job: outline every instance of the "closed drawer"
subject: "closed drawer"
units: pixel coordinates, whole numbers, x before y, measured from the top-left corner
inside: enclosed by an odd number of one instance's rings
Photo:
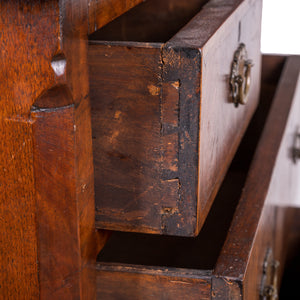
[[[177,0],[159,1],[147,1],[91,36],[89,44],[90,88],[92,108],[96,204],[96,227],[107,229],[184,236],[196,236],[205,220],[217,192],[257,104],[260,84],[260,35],[261,1],[182,1]],[[234,57],[239,49],[240,57],[236,69],[244,78],[239,95],[245,95],[246,105],[234,106],[230,86],[230,78]],[[251,58],[253,67],[248,79],[252,82],[248,91],[245,83],[247,70],[251,69],[249,62]],[[195,15],[189,23],[189,18]]]
[[[300,99],[299,91],[300,57],[292,57],[287,60],[274,99],[272,95],[276,82],[264,82],[261,103],[252,121],[218,194],[206,221],[198,237],[192,238],[152,236],[144,234],[122,233],[114,233],[99,256],[97,270],[98,299],[174,299],[260,299],[268,291],[275,296],[278,291],[277,286],[280,282],[280,267],[277,262],[282,256],[282,250],[277,243],[281,233],[274,230],[278,224],[276,198],[277,178],[285,179],[286,173],[281,173],[281,149],[290,149],[290,145],[287,141],[288,129],[298,118],[299,112],[294,108],[299,107]],[[286,191],[295,182],[282,180],[280,187]],[[278,67],[266,69],[272,73],[268,78],[274,78]],[[300,167],[294,164],[287,173],[291,174]]]

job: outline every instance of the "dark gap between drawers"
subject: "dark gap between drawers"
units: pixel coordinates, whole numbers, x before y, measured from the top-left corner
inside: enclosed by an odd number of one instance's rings
[[[90,40],[115,41],[156,42],[165,43],[173,36],[197,14],[208,0],[191,0],[187,1],[177,0],[148,0],[129,11],[94,33],[89,38]]]
[[[257,110],[249,126],[226,176],[204,225],[199,235],[194,238],[188,238],[142,234],[114,232],[105,246],[98,256],[97,262],[130,264],[139,265],[198,269],[209,270],[213,269],[226,237],[233,215],[244,185],[248,171],[272,101],[284,62],[284,57],[278,67],[278,63],[274,64],[271,56],[265,58],[263,68],[262,77],[261,100]]]

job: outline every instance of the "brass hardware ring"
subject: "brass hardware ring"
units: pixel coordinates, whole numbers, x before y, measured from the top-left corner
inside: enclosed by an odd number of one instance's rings
[[[260,294],[260,300],[274,300],[278,299],[278,291],[277,287],[278,283],[278,276],[279,262],[273,258],[273,254],[271,249],[269,248],[267,252],[263,266],[263,270],[261,287]]]
[[[251,83],[251,69],[253,65],[251,60],[247,60],[247,53],[246,49],[245,44],[241,43],[236,51],[234,57],[232,65],[230,78],[230,82],[232,97],[233,102],[236,107],[240,104],[246,105],[248,99],[247,98],[249,91]]]

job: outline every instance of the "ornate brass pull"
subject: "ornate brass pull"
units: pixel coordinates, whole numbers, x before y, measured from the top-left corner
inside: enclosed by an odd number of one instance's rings
[[[236,51],[234,55],[231,71],[230,80],[230,84],[233,102],[236,108],[240,104],[246,104],[248,99],[247,98],[250,87],[251,81],[251,69],[253,65],[251,60],[247,60],[247,53],[246,49],[245,44],[242,43]]]
[[[263,269],[262,284],[260,294],[260,299],[263,300],[274,300],[278,299],[277,280],[278,271],[279,265],[280,265],[278,261],[273,259],[272,249],[268,249],[266,257],[264,262]]]

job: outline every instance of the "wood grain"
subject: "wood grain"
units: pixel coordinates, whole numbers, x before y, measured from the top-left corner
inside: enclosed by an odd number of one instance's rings
[[[231,226],[230,233],[227,238],[220,256],[214,273],[220,276],[239,279],[245,286],[243,292],[245,297],[257,298],[259,294],[259,289],[261,280],[262,268],[266,252],[268,248],[273,249],[273,254],[275,247],[275,239],[279,238],[273,230],[276,228],[276,205],[279,194],[278,191],[278,183],[281,190],[288,190],[289,186],[292,182],[284,180],[285,173],[280,166],[280,148],[288,149],[291,146],[286,143],[288,135],[287,134],[290,122],[294,122],[297,115],[297,109],[293,108],[298,105],[299,99],[295,98],[296,94],[300,67],[300,61],[299,57],[291,57],[288,61],[282,74],[269,116],[258,146],[241,199]],[[234,264],[233,268],[227,268],[230,264]],[[255,205],[253,201],[246,201],[249,199],[255,199]],[[293,195],[286,197],[290,200]],[[276,248],[277,255],[280,250]],[[283,176],[282,180],[278,179]],[[289,172],[293,172],[290,168]]]
[[[185,299],[184,293],[190,287],[189,298],[200,299],[194,292],[193,285],[182,286],[181,283],[186,281],[187,274],[194,279],[195,288],[199,288],[204,298],[208,296],[212,299],[259,299],[264,262],[268,251],[271,251],[271,256],[284,264],[286,253],[281,244],[288,247],[294,243],[293,237],[284,234],[292,227],[295,209],[278,207],[278,196],[277,189],[278,183],[284,191],[293,183],[283,180],[279,182],[276,178],[281,175],[285,176],[286,172],[282,172],[281,163],[287,156],[280,156],[281,148],[289,149],[289,128],[297,119],[299,98],[297,94],[299,85],[300,57],[293,57],[288,59],[282,74],[278,89],[273,100],[270,99],[274,94],[284,58],[277,58],[273,61],[268,57],[265,64],[267,68],[262,77],[266,80],[263,84],[262,101],[257,111],[226,177],[207,222],[197,238],[165,237],[152,236],[129,233],[118,233],[114,235],[100,254],[97,269],[97,283],[99,290],[110,299],[119,299],[123,291],[127,298],[137,297],[149,299],[154,296],[158,299],[168,299],[175,288],[178,299]],[[229,230],[223,229],[228,233],[225,243],[218,246],[221,236],[211,243],[216,234],[215,230],[221,231],[225,226],[222,222],[222,217],[232,220]],[[216,214],[216,206],[223,212],[235,211],[233,219]],[[214,245],[221,248],[215,257],[212,250]],[[278,285],[282,275],[283,264],[278,273]],[[206,273],[208,283],[203,285],[202,279]],[[228,181],[232,183],[228,189],[224,188]],[[239,199],[235,207],[234,196]],[[288,202],[286,198],[281,200],[283,204]],[[245,181],[238,182],[245,175]],[[296,231],[290,230],[293,236]],[[288,174],[293,174],[291,168]],[[173,286],[174,281],[179,283]],[[201,234],[205,232],[201,239]]]
[[[230,16],[224,24],[202,48],[202,58],[204,62],[202,66],[202,80],[200,134],[199,157],[198,202],[198,231],[200,230],[208,210],[222,182],[231,161],[235,154],[240,141],[258,104],[260,88],[261,68],[261,62],[260,45],[260,27],[262,8],[262,1],[243,2],[236,10],[236,13]],[[236,109],[232,109],[232,105],[230,102],[230,91],[227,79],[230,72],[232,60],[232,55],[238,47],[239,43],[245,43],[248,57],[256,64],[251,71],[251,85],[248,97],[248,101],[246,105],[241,105]],[[220,2],[216,8],[213,3],[210,8],[209,4],[207,9],[214,9],[214,14],[224,13],[229,10],[229,5],[228,1],[224,1],[225,9]],[[182,39],[187,41],[190,44],[189,36],[182,36]],[[235,0],[231,3],[237,3]],[[203,22],[200,18],[199,22]],[[214,23],[210,26],[214,27]]]
[[[188,0],[190,1],[172,0],[163,1],[157,0],[152,0],[150,1],[146,1],[130,10],[129,11],[92,34],[90,38],[94,40],[117,41],[155,42],[165,43],[170,39],[190,21],[202,8],[204,4],[208,2],[208,0]]]
[[[120,299],[129,299],[136,300],[143,299],[147,300],[154,299],[172,299],[176,298],[181,300],[186,299],[187,295],[189,299],[210,299],[210,289],[211,285],[209,276],[209,272],[205,272],[189,271],[177,269],[166,269],[164,270],[152,268],[152,269],[135,266],[117,265],[118,271],[114,270],[110,265],[106,266],[102,264],[97,266],[98,280],[97,279],[98,295],[97,293],[99,299],[113,300]]]
[[[0,244],[0,294],[3,299],[39,299],[39,287],[37,253],[38,251],[36,225],[36,200],[35,195],[32,144],[32,131],[29,116],[30,107],[39,94],[50,86],[54,84],[54,75],[50,65],[51,59],[57,48],[57,37],[59,32],[57,11],[58,5],[56,1],[36,1],[30,5],[17,1],[1,1],[0,12],[1,50],[0,55],[1,63],[0,124],[0,174],[1,178],[0,191],[0,229],[1,233]],[[39,47],[41,42],[44,47]]]
[[[94,220],[94,197],[90,113],[87,66],[88,1],[53,1],[2,1],[0,5],[1,49],[1,92],[0,111],[1,137],[0,150],[1,180],[0,229],[2,233],[0,244],[0,293],[3,299],[52,299],[56,295],[62,299],[95,299],[95,278],[89,270],[89,264],[95,262],[96,254],[105,240],[105,233],[95,233]],[[41,117],[37,123],[30,117],[30,110],[34,103],[53,109],[59,102],[64,100],[73,107],[72,118],[67,114],[57,115],[53,112],[51,120]],[[63,163],[52,156],[47,159],[43,154],[51,154],[44,136],[38,136],[50,128],[57,129],[51,122],[59,119],[66,128],[49,132],[49,138],[53,138],[55,153],[67,160]],[[70,134],[72,128],[77,127],[71,142],[66,135],[66,145],[61,144],[62,133]],[[67,64],[59,73],[52,65],[59,60]],[[68,178],[56,173],[55,170],[67,170]],[[34,147],[40,142],[45,152]],[[69,215],[65,210],[69,203],[72,208]],[[60,249],[62,245],[75,246],[70,249]],[[51,186],[51,178],[58,186]],[[44,127],[47,122],[51,125],[48,129]],[[67,153],[71,153],[70,157],[63,157]],[[47,216],[50,220],[44,219],[40,216]],[[60,179],[67,181],[64,186]],[[54,210],[63,214],[55,215]],[[59,190],[62,198],[57,198]],[[56,270],[61,270],[62,274],[57,274]],[[55,238],[60,242],[54,244]],[[59,222],[63,223],[61,228]]]
[[[75,110],[70,92],[64,87],[55,90],[56,97],[51,100],[62,100],[65,96],[70,104],[66,106],[55,106],[46,108],[35,106],[31,114],[33,121],[34,161],[34,167],[36,178],[37,210],[37,223],[39,247],[39,265],[40,297],[44,299],[50,299],[50,297],[67,298],[71,299],[80,294],[80,276],[78,262],[80,261],[78,247],[80,243],[78,227],[76,195],[75,150],[75,133],[74,126]],[[67,248],[68,256],[64,255]],[[48,97],[47,92],[43,97]]]
[[[261,1],[232,1],[216,5],[214,1],[187,2],[172,0],[159,5],[158,1],[142,4],[97,32],[90,37],[89,56],[95,170],[96,202],[96,228],[182,236],[194,236],[199,233],[234,154],[258,102],[261,58],[260,53],[260,33]],[[228,80],[234,53],[242,41],[247,45],[248,55],[255,62],[248,104],[236,110],[231,102]],[[140,26],[132,26],[155,12],[157,7],[161,8],[156,20],[166,27],[165,33],[156,34],[157,30],[151,31],[148,22],[141,22]],[[168,16],[178,15],[178,20],[167,25]],[[186,26],[186,15],[190,16],[197,14]]]
[[[146,0],[88,0],[89,14],[89,32],[90,34],[108,23],[114,19],[127,11],[138,4]]]

